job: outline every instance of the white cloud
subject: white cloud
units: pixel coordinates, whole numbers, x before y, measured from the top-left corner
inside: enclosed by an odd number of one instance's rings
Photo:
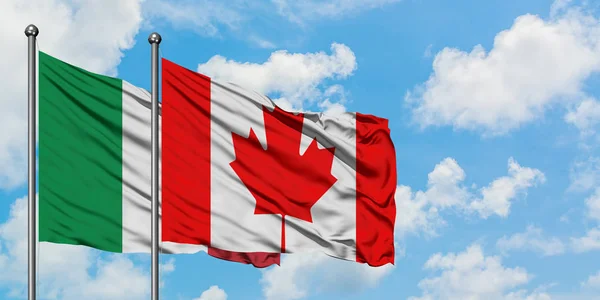
[[[550,10],[550,15],[553,17],[557,16],[558,14],[562,13],[567,10],[571,6],[572,0],[555,0],[552,4]]]
[[[272,49],[277,47],[274,43],[270,41],[255,35],[251,35],[249,38],[249,40],[260,48],[267,49]]]
[[[454,206],[463,206],[469,197],[469,193],[466,188],[460,184],[464,181],[466,175],[464,171],[453,158],[447,158],[435,166],[434,170],[428,174],[428,189],[425,194],[431,204],[436,207],[442,208],[446,208]]]
[[[148,299],[149,289],[149,276],[130,260],[122,256],[115,255],[107,261],[99,259],[96,265],[97,271],[95,274],[90,274],[82,279],[74,283],[77,285],[66,284],[58,293],[62,292],[62,299]],[[54,279],[58,281],[57,277],[65,273],[65,269],[72,273],[72,269],[66,269],[63,267],[60,273],[54,275]],[[54,290],[63,283],[62,282],[56,282],[52,284]]]
[[[446,158],[435,166],[434,170],[428,174],[427,190],[412,193],[411,188],[407,186],[398,186],[396,192],[396,205],[397,209],[396,226],[396,232],[397,236],[401,237],[409,233],[421,231],[430,236],[436,235],[436,228],[445,225],[445,221],[439,216],[439,211],[447,208],[456,207],[464,207],[470,195],[466,187],[461,184],[465,177],[465,172],[453,158]]]
[[[565,116],[565,121],[572,124],[578,128],[583,136],[588,136],[593,135],[598,124],[600,124],[600,102],[594,99],[589,98],[579,103],[577,107],[569,112]]]
[[[582,287],[596,289],[600,289],[600,271],[594,275],[590,275],[586,281],[581,283]]]
[[[338,18],[347,15],[356,13],[360,11],[378,8],[388,4],[399,2],[401,0],[370,0],[366,1],[362,0],[306,0],[302,1],[286,0],[271,0],[275,5],[280,15],[287,17],[291,21],[303,25],[305,21],[320,18]]]
[[[574,191],[583,192],[588,191],[594,189],[598,186],[600,186],[600,157],[590,157],[586,160],[576,161],[571,168],[570,173],[570,177],[571,183],[568,189],[570,191]]]
[[[150,287],[149,275],[146,270],[135,266],[133,262],[125,256],[115,254],[105,258],[99,257],[99,252],[87,247],[44,243],[39,243],[39,275],[38,288],[40,297],[45,299],[52,298],[67,300],[72,299],[147,299]],[[19,198],[11,207],[9,219],[4,223],[0,225],[0,270],[0,285],[9,288],[11,295],[24,296],[27,284],[27,198]]]
[[[438,209],[430,204],[427,198],[422,196],[418,197],[412,194],[410,186],[397,186],[395,197],[397,210],[396,219],[396,229],[395,233],[396,237],[400,239],[409,234],[422,232],[427,236],[437,236],[436,230],[446,224],[439,214]],[[416,195],[423,195],[423,192],[419,191]]]
[[[207,36],[218,36],[220,32],[219,27],[224,26],[230,29],[234,29],[239,28],[246,18],[242,12],[244,3],[239,1],[228,1],[226,5],[224,2],[209,0],[188,0],[176,1],[154,0],[148,0],[144,5],[144,14],[150,18],[155,22],[162,19],[167,20],[175,29],[189,29],[194,31],[199,34]]]
[[[117,66],[123,55],[123,51],[132,47],[142,20],[140,0],[126,1],[117,0],[97,1],[43,0],[22,1],[18,0],[2,0],[0,4],[0,38],[7,47],[2,47],[0,51],[0,88],[3,92],[0,102],[0,126],[4,132],[0,137],[0,189],[13,188],[22,184],[26,180],[27,98],[27,40],[24,34],[24,29],[29,23],[33,23],[39,27],[40,31],[38,42],[40,50],[94,72],[115,75]]]
[[[452,209],[468,214],[476,213],[482,218],[487,218],[492,215],[497,215],[501,217],[508,217],[512,203],[520,193],[526,195],[525,191],[536,184],[544,182],[544,174],[539,170],[521,166],[511,157],[508,161],[508,176],[498,177],[487,186],[478,191],[465,185],[464,182],[466,175],[464,171],[453,158],[446,158],[440,162],[428,176],[427,190],[423,191],[412,192],[409,186],[398,186],[396,193],[396,203],[397,207],[396,230],[397,235],[401,237],[409,233],[416,233],[420,231],[430,236],[436,235],[436,229],[446,224],[440,215],[440,211]]]
[[[503,217],[507,217],[510,211],[511,204],[510,200],[515,198],[516,194],[521,192],[525,193],[527,189],[538,184],[545,182],[545,176],[540,170],[520,166],[513,158],[510,158],[508,164],[508,171],[509,175],[501,177],[495,180],[488,186],[481,190],[482,198],[476,200],[470,203],[470,209],[478,212],[482,218],[486,218],[493,214]]]
[[[302,254],[287,255],[282,258],[281,264],[262,271],[262,277],[260,281],[263,287],[263,294],[267,300],[290,300],[306,298],[313,291],[326,292],[350,293],[376,286],[380,280],[390,273],[395,267],[389,264],[381,267],[369,267],[368,265],[332,258],[320,253],[306,253]]]
[[[600,228],[593,228],[587,232],[586,236],[581,237],[577,238],[571,238],[571,245],[573,249],[576,253],[579,253],[591,251],[600,250]]]
[[[480,245],[474,243],[463,252],[457,254],[451,253],[444,255],[440,253],[432,255],[424,265],[425,269],[437,274],[419,281],[419,287],[423,293],[421,297],[412,297],[411,300],[426,299],[469,299],[473,300],[480,299],[550,299],[537,291],[528,296],[525,291],[511,292],[511,290],[528,283],[533,276],[521,267],[510,268],[503,265],[500,256],[485,256]]]
[[[527,250],[537,252],[544,256],[552,256],[562,254],[565,252],[565,246],[561,240],[555,237],[544,237],[542,230],[534,226],[528,226],[525,232],[521,233],[517,233],[509,237],[504,236],[497,241],[496,245],[500,251],[505,252],[519,250]]]
[[[211,0],[145,0],[144,7],[144,14],[152,23],[148,22],[144,25],[151,27],[162,21],[166,21],[176,29],[187,29],[204,36],[221,38],[228,32],[257,46],[264,49],[272,49],[277,47],[273,42],[258,35],[254,30],[253,25],[266,21],[269,27],[274,23],[287,26],[287,21],[303,26],[309,24],[304,21],[322,19],[326,20],[340,17],[383,6],[390,3],[398,2],[401,0],[370,0],[366,1],[358,0],[314,0],[294,1],[282,0],[260,1],[234,0],[223,1]]]
[[[195,298],[194,300],[227,300],[227,295],[225,291],[217,286],[211,286],[211,287],[203,292],[199,298]]]
[[[516,292],[514,292],[508,293],[508,294],[504,296],[503,300],[550,300],[555,298],[551,296],[551,295],[545,292],[541,291],[534,291],[534,292],[530,294],[525,290],[520,290]],[[575,300],[573,299],[571,298],[571,300]]]
[[[575,253],[579,253],[592,251],[596,251],[600,250],[600,227],[596,227],[598,228],[593,228],[587,231],[586,235],[581,237],[575,237],[571,238],[571,247]],[[584,202],[586,207],[586,216],[590,219],[596,221],[600,226],[600,188],[596,187],[594,193],[589,196]]]
[[[588,217],[597,221],[600,223],[600,187],[595,189],[595,193],[590,196],[585,200],[586,208],[588,209],[587,213]]]
[[[265,95],[278,95],[283,101],[296,109],[302,109],[303,104],[313,104],[338,93],[340,89],[321,91],[325,80],[343,79],[351,75],[357,67],[356,58],[351,49],[343,44],[334,43],[330,46],[332,53],[329,55],[323,52],[311,53],[290,53],[286,51],[277,51],[272,53],[268,60],[263,63],[242,63],[227,59],[219,55],[214,56],[206,62],[198,66],[198,72],[208,75],[216,80],[231,82]]]
[[[453,48],[445,48],[436,55],[433,64],[433,72],[425,83],[417,87],[406,95],[405,100],[412,106],[413,120],[422,127],[445,125],[450,125],[457,129],[480,131],[485,135],[495,135],[504,134],[534,120],[541,118],[546,110],[554,104],[567,104],[584,98],[582,88],[585,81],[594,73],[600,70],[600,22],[594,17],[584,13],[581,9],[566,9],[558,3],[551,18],[546,20],[534,15],[523,15],[516,18],[512,27],[497,34],[494,40],[493,48],[487,53],[481,45],[476,45],[470,53]]]

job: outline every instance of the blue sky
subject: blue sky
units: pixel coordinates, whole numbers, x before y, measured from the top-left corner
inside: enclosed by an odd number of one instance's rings
[[[39,49],[95,72],[117,76],[145,89],[150,88],[148,34],[155,30],[162,34],[161,55],[186,67],[225,80],[231,80],[271,96],[284,108],[334,112],[342,110],[363,112],[388,118],[396,150],[398,175],[396,237],[398,251],[395,267],[375,269],[314,254],[286,256],[281,266],[262,270],[210,258],[206,254],[162,256],[162,299],[530,299],[600,299],[600,101],[600,5],[592,1],[560,0],[500,1],[384,0],[230,1],[226,6],[222,1],[110,0],[99,4],[94,1],[5,1],[0,4],[0,35],[6,43],[0,50],[0,87],[6,94],[1,98],[0,125],[5,129],[0,137],[0,299],[23,298],[26,285],[25,202],[18,199],[26,196],[26,87],[25,26],[31,22],[40,26]],[[40,290],[44,299],[148,299],[149,286],[149,255],[111,255],[80,247],[42,245],[40,253]]]

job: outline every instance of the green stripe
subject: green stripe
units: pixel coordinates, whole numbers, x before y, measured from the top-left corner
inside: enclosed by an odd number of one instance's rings
[[[117,252],[122,252],[122,80],[91,73],[80,68],[68,64],[39,51],[39,240],[65,244],[84,245],[103,250]]]

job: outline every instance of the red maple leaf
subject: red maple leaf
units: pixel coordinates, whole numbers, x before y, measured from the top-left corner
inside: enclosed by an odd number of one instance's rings
[[[256,201],[255,214],[279,214],[283,217],[290,216],[312,223],[311,208],[337,180],[331,173],[335,148],[318,149],[316,138],[311,143],[304,153],[300,155],[300,146],[304,117],[303,113],[296,115],[282,110],[277,107],[271,112],[263,106],[263,112],[267,144],[266,150],[262,146],[252,128],[248,138],[232,133],[233,142],[236,158],[230,165],[254,197]],[[282,223],[282,252],[285,252],[285,235]]]

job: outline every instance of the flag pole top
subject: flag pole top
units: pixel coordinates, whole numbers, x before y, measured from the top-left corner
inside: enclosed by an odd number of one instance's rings
[[[162,39],[159,33],[154,32],[150,34],[148,40],[150,44],[160,44],[162,40]]]
[[[39,35],[39,31],[38,29],[35,25],[31,24],[25,28],[25,35],[28,37],[32,36],[37,37],[38,33]],[[159,38],[160,40],[160,35]]]

